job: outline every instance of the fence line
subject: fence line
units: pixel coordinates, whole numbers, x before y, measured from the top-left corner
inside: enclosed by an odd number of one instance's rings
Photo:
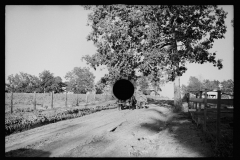
[[[228,95],[233,97],[235,96],[227,93],[222,92],[222,94]]]
[[[200,120],[200,115],[203,115],[203,129],[205,133],[207,130],[207,105],[208,103],[217,104],[217,125],[216,123],[217,128],[216,145],[217,146],[219,145],[220,137],[220,126],[221,108],[221,104],[229,105],[233,105],[233,99],[221,99],[221,91],[219,90],[217,95],[218,95],[217,99],[208,99],[207,96],[207,91],[204,92],[204,99],[202,99],[202,92],[204,91],[200,91],[199,97],[198,99],[198,94],[196,94],[196,98],[190,98],[190,94],[188,92],[186,96],[187,97],[188,109],[189,107],[189,103],[192,102],[193,102],[193,109],[189,109],[189,113],[190,113],[192,117],[194,113],[196,114],[198,118],[197,119],[197,124],[199,124]],[[201,108],[201,104],[204,103],[204,110],[202,113]],[[227,113],[226,111],[225,113]],[[230,111],[229,113],[231,113]]]
[[[222,92],[220,93],[223,95],[228,95],[234,97],[234,95],[228,93]],[[204,91],[211,92],[218,92],[215,90],[209,90],[205,89]],[[192,92],[202,92],[200,91],[188,91],[189,93]]]
[[[36,92],[32,93],[15,93],[11,92],[10,94],[10,112],[13,113],[14,108],[14,104],[15,98],[17,102],[19,102],[18,104],[20,104],[20,102],[27,105],[29,105],[29,98],[31,102],[32,107],[33,105],[33,110],[37,110],[37,105],[42,105],[40,106],[44,107],[43,104],[49,103],[49,98],[47,103],[46,101],[45,101],[47,97],[45,96],[48,96],[44,93],[39,93],[42,94],[42,95],[38,97],[38,94]],[[86,96],[86,104],[88,104],[91,96],[91,100],[93,96],[93,100],[90,101],[92,102],[96,102],[96,97],[102,101],[110,100],[111,99],[111,95],[104,95],[98,94],[98,96],[96,95],[89,94],[87,95]],[[73,105],[79,106],[79,94],[73,94],[74,96],[70,95],[72,94],[67,94],[67,91],[65,95],[66,96],[62,96],[66,98],[65,99],[65,107],[69,107],[68,106],[68,96],[71,97],[69,100],[73,102],[69,102]],[[57,93],[55,97],[53,92],[49,92],[51,93],[48,93],[50,97],[50,105],[53,110],[54,106],[54,100],[55,102],[62,101],[64,98],[58,97],[60,96],[58,95],[63,95],[65,94],[58,94]],[[7,98],[8,96],[6,96],[5,100],[5,104],[9,104],[9,103],[6,102],[8,98]],[[84,95],[81,99],[81,101],[82,99],[84,103],[84,98],[85,94],[81,94]],[[21,100],[18,96],[19,94],[23,96],[21,96]],[[15,97],[14,95],[16,94],[17,96]],[[7,94],[9,95],[9,93],[4,93]],[[26,97],[26,102],[25,100]],[[58,99],[60,98],[60,100]],[[23,103],[22,101],[23,99]]]

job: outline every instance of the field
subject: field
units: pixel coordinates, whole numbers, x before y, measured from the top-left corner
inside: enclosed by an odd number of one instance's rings
[[[40,93],[36,94],[36,111],[33,106],[34,98],[34,93],[13,93],[13,113],[10,112],[11,97],[11,93],[5,93],[5,135],[8,135],[30,129],[47,124],[56,122],[62,120],[74,118],[79,117],[99,111],[105,109],[109,109],[109,107],[103,106],[98,106],[106,100],[110,100],[110,96],[98,95],[95,96],[95,102],[94,99],[94,95],[88,95],[88,103],[86,103],[86,94],[67,94],[67,108],[65,105],[66,94],[54,94],[53,99],[53,108],[51,108],[51,101],[52,97],[51,94],[42,94]],[[90,104],[94,106],[92,108],[86,107]],[[99,104],[96,106],[93,104]],[[76,104],[78,100],[78,105]]]
[[[33,108],[34,94],[35,93],[14,93],[13,96],[13,110],[14,110],[18,108],[20,109]],[[47,93],[36,93],[36,99],[37,109],[46,109],[51,107],[51,94]],[[77,98],[78,100],[79,105],[83,105],[86,104],[86,95],[84,94],[68,94],[67,97],[67,103],[68,107],[76,106],[77,102]],[[53,101],[53,108],[64,107],[65,107],[65,99],[66,95],[64,94],[54,94]],[[10,93],[5,93],[5,112],[9,112],[10,111],[11,95]],[[98,101],[103,101],[107,99],[109,100],[110,98],[110,96],[106,97],[105,95],[97,94],[96,95],[95,100]],[[94,97],[93,95],[89,95],[88,102],[92,102],[94,101]]]

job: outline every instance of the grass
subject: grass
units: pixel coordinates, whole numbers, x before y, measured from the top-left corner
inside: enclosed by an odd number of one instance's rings
[[[67,108],[56,108],[47,110],[27,111],[22,112],[22,111],[17,112],[18,110],[12,114],[8,112],[9,113],[5,113],[5,136],[15,133],[20,132],[34,128],[44,125],[57,122],[63,120],[80,117],[86,115],[94,113],[103,110],[116,108],[113,101],[108,101],[106,102],[102,102],[102,106],[97,105],[97,106],[92,105],[89,109],[89,107],[80,107],[82,106]]]
[[[34,97],[34,93],[14,93],[13,96],[13,107],[14,109],[19,108],[33,108]],[[36,93],[36,99],[37,109],[51,108],[51,94],[49,93]],[[71,106],[76,106],[77,102],[77,98],[78,100],[78,104],[81,105],[86,104],[86,94],[68,94],[67,97],[67,105],[73,107]],[[53,108],[64,107],[65,107],[65,101],[66,95],[64,94],[54,94],[53,99]],[[5,112],[6,112],[10,111],[11,95],[11,93],[5,93]],[[105,97],[103,95],[97,94],[95,98],[96,101],[105,101]],[[88,103],[92,103],[94,100],[94,96],[89,94]]]

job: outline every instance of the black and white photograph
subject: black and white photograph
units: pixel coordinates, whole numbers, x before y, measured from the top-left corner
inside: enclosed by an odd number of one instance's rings
[[[233,157],[233,150],[234,70],[234,5],[146,5],[110,4],[108,5],[5,5],[5,157],[159,157]]]

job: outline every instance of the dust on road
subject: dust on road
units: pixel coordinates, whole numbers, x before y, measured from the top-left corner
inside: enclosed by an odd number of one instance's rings
[[[206,157],[211,156],[211,150],[210,145],[204,142],[201,138],[201,131],[197,129],[195,125],[184,115],[174,113],[168,108],[152,104],[148,109],[122,110],[120,111],[116,109],[106,110],[70,120],[63,121],[47,125],[5,137],[5,156],[28,157]]]

